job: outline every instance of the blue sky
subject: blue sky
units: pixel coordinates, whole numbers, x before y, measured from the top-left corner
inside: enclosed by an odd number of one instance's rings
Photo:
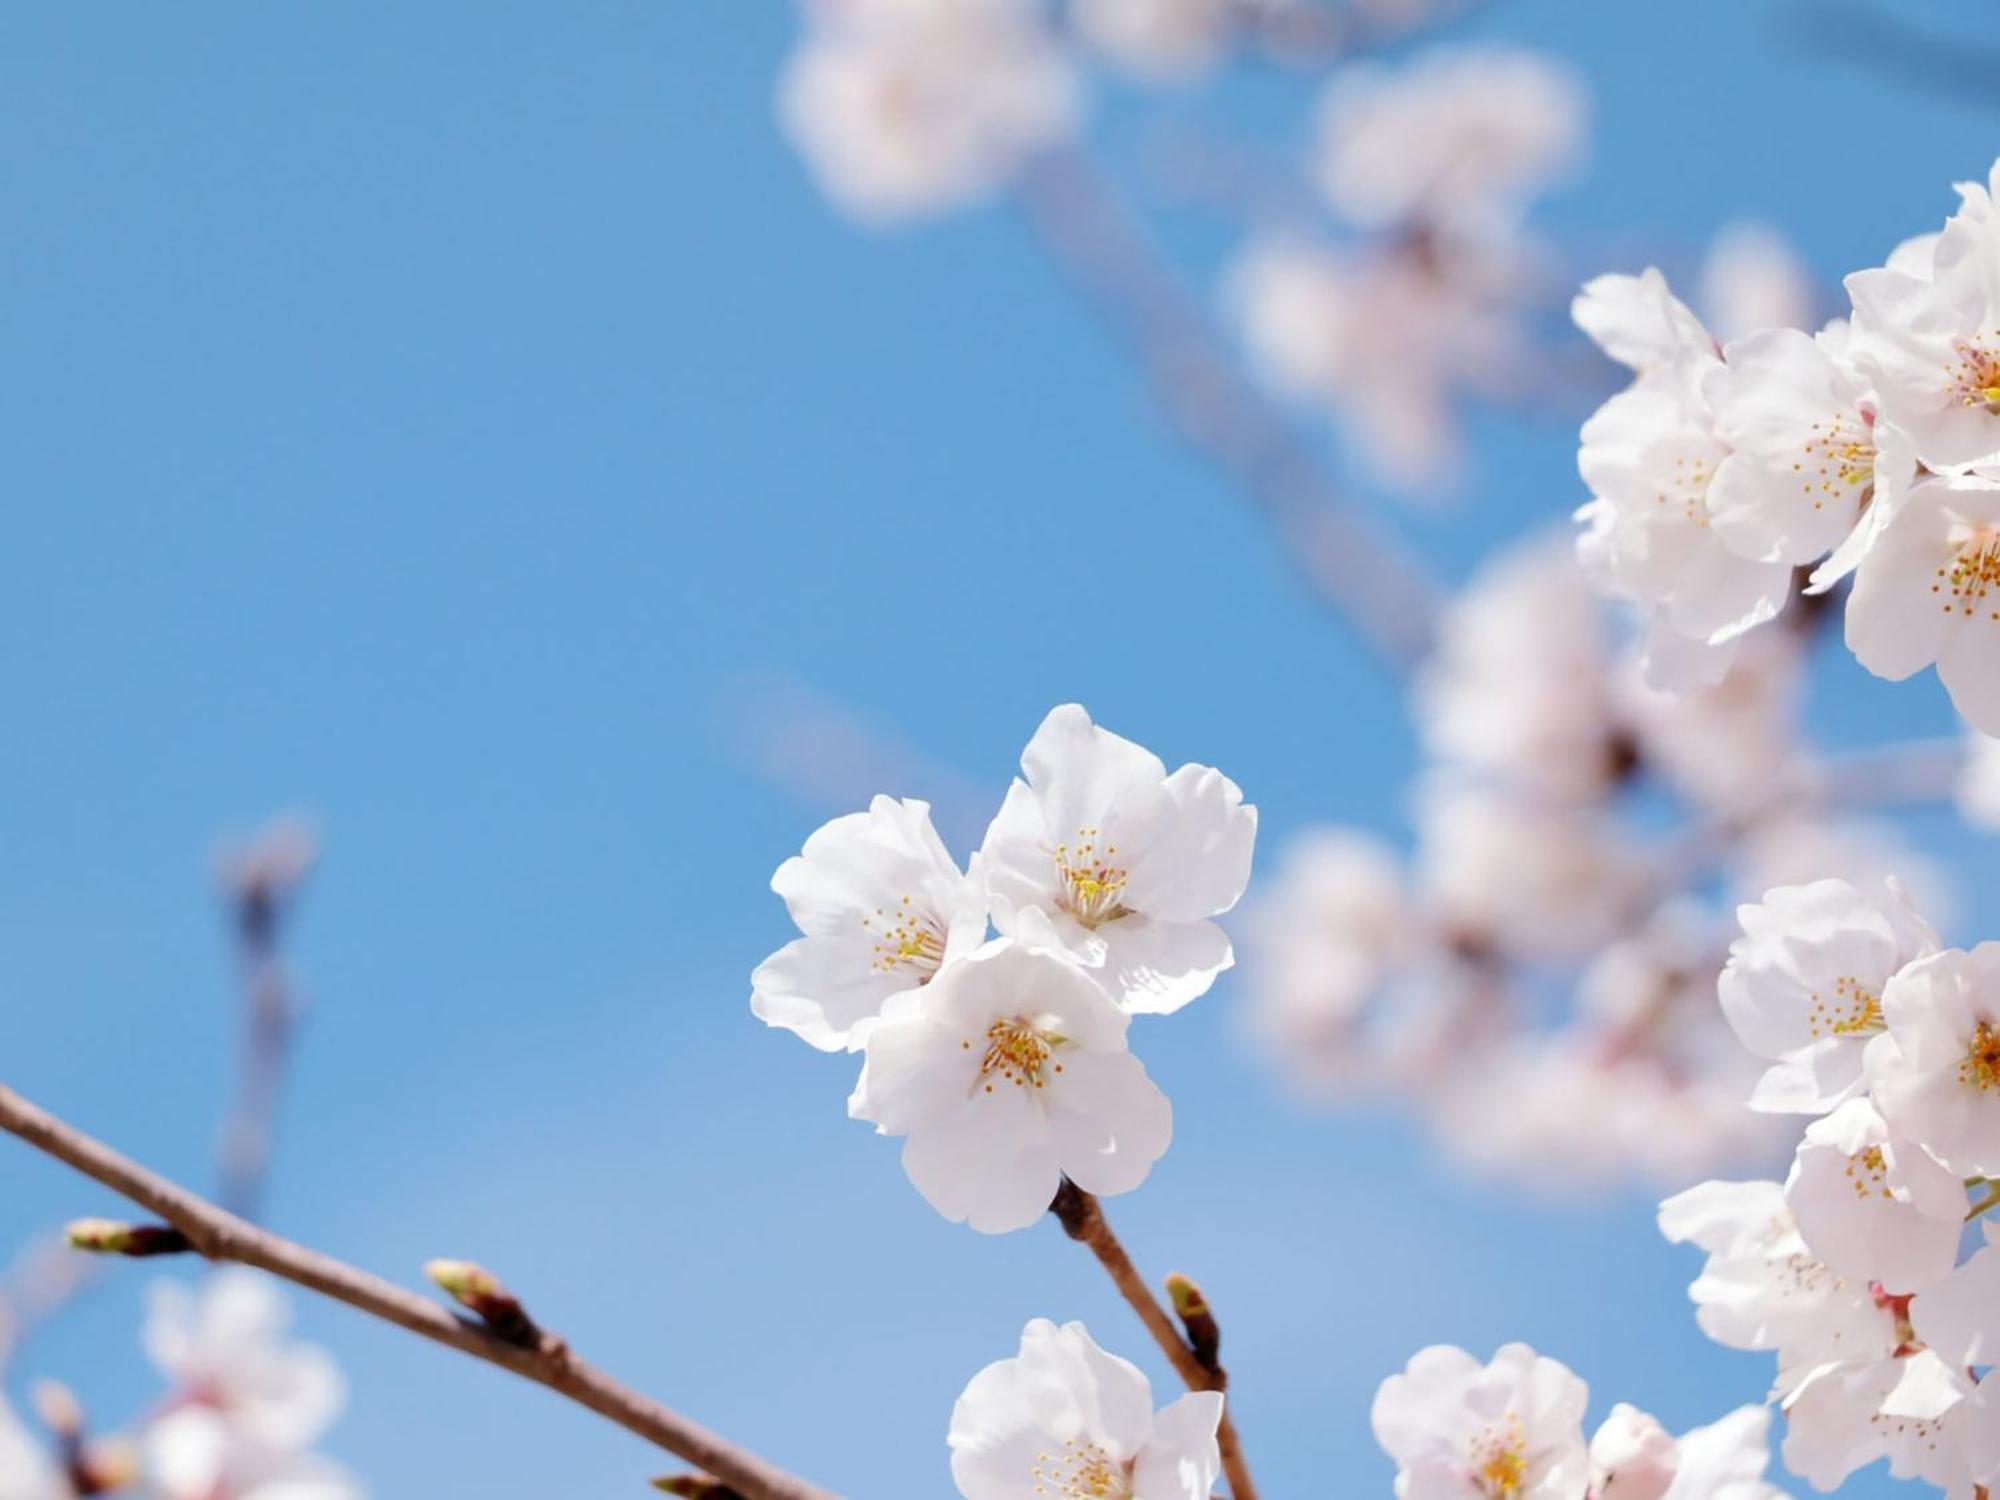
[[[394,1276],[442,1253],[482,1258],[611,1369],[849,1495],[945,1494],[944,1421],[960,1385],[1035,1316],[1076,1318],[1166,1380],[1093,1266],[1051,1228],[990,1240],[940,1222],[903,1181],[893,1147],[843,1116],[853,1072],[748,1017],[747,972],[787,931],[765,881],[823,814],[774,787],[742,753],[743,723],[774,693],[819,693],[912,747],[900,793],[998,795],[1046,707],[1071,698],[1167,757],[1222,765],[1263,809],[1265,862],[1299,825],[1337,819],[1396,831],[1411,750],[1395,687],[1300,587],[1255,517],[1164,433],[1139,382],[1003,205],[890,237],[856,232],[822,204],[772,126],[771,86],[794,23],[772,0],[17,6],[0,19],[0,472],[0,669],[11,714],[0,757],[0,1077],[176,1176],[205,1183],[235,1047],[228,963],[205,874],[215,836],[291,804],[318,809],[330,849],[297,937],[315,1006],[287,1109],[272,1215],[283,1230]],[[1244,1437],[1269,1494],[1387,1492],[1365,1419],[1372,1388],[1423,1343],[1527,1340],[1679,1426],[1759,1395],[1767,1364],[1708,1346],[1683,1302],[1691,1261],[1658,1241],[1644,1193],[1556,1207],[1453,1174],[1401,1123],[1298,1113],[1239,1041],[1238,988],[1226,981],[1200,1006],[1135,1038],[1178,1109],[1174,1150],[1114,1216],[1146,1270],[1196,1273],[1222,1310]],[[1753,213],[1791,233],[1828,280],[1936,222],[2000,146],[1990,109],[1801,50],[1798,8],[1746,0],[1652,7],[1514,0],[1471,29],[1551,48],[1583,70],[1598,101],[1593,166],[1544,221],[1607,266],[1683,259],[1720,223]],[[340,1353],[356,1390],[329,1447],[387,1495],[634,1494],[658,1456],[548,1396],[326,1306],[300,1306],[301,1325]],[[1411,525],[1453,577],[1499,539],[1560,519],[1578,499],[1571,420],[1481,427],[1482,477],[1460,506]],[[1311,80],[1249,69],[1197,101],[1101,96],[1097,139],[1136,188],[1156,132],[1234,121],[1280,163],[1301,147]],[[134,1329],[143,1268],[124,1268],[30,1360],[117,1416],[145,1399]],[[1941,731],[1950,721],[1929,678],[1893,690],[1829,667],[1813,714],[1834,739]],[[19,1150],[0,1150],[0,1240],[111,1203]],[[1182,204],[1159,221],[1191,268],[1211,270],[1234,231]],[[2000,45],[1990,5],[1906,5],[1918,25]],[[1990,846],[1950,836],[1971,877],[1992,874]],[[2000,900],[1975,891],[1968,916],[2000,928]]]

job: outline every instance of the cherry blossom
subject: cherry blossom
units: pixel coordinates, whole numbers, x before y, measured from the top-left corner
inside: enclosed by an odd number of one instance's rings
[[[1858,1469],[1885,1457],[1894,1478],[1921,1478],[1948,1490],[1967,1493],[1965,1465],[1958,1445],[1948,1440],[1944,1419],[1965,1395],[1969,1383],[1930,1351],[1921,1349],[1905,1355],[1827,1363],[1806,1372],[1786,1398],[1787,1434],[1782,1450],[1786,1466],[1823,1491],[1830,1491]]]
[[[1918,458],[1932,469],[1947,472],[2000,463],[2000,219],[1992,212],[1991,189],[2000,186],[2000,162],[1995,162],[1991,186],[1960,184],[1963,204],[1930,248],[1928,274],[1916,264],[1921,252],[1905,255],[1905,265],[1856,272],[1845,283],[1854,306],[1852,358],[1874,386],[1883,417],[1908,433]]]
[[[1071,19],[1078,33],[1109,60],[1148,80],[1181,81],[1209,71],[1225,54],[1233,31],[1243,15],[1241,0],[1073,0]]]
[[[1132,1013],[1170,1013],[1203,994],[1233,959],[1230,941],[1213,919],[1234,907],[1248,881],[1258,816],[1232,781],[1212,768],[1189,764],[1170,774],[1151,752],[1094,724],[1082,708],[1072,704],[1051,710],[1022,754],[1022,768],[984,839],[981,862],[998,931],[1057,948],[1098,975],[1123,1006]]]
[[[1748,1050],[1772,1062],[1751,1098],[1752,1107],[1775,1112],[1822,1113],[1853,1094],[1861,1085],[1864,1049],[1884,1028],[1884,993],[1892,978],[1909,963],[1936,948],[1937,939],[1898,888],[1886,887],[1872,894],[1838,879],[1770,889],[1761,902],[1738,907],[1741,935],[1733,944],[1718,986],[1723,1013]]]
[[[1968,823],[1987,830],[2000,830],[2000,738],[1974,733],[1968,739],[1965,764],[1958,783],[1957,798],[1959,810]]]
[[[1818,1257],[1842,1274],[1911,1294],[1934,1283],[1953,1269],[1966,1207],[1962,1178],[1942,1166],[1915,1142],[1896,1138],[1868,1099],[1855,1097],[1807,1129],[1784,1188],[1802,1236]]]
[[[1669,1241],[1692,1243],[1709,1254],[1703,1270],[1689,1289],[1700,1328],[1715,1342],[1746,1350],[1775,1350],[1779,1356],[1781,1393],[1789,1390],[1799,1374],[1836,1360],[1887,1358],[1901,1342],[1893,1312],[1879,1301],[1866,1282],[1838,1274],[1808,1248],[1778,1183],[1766,1181],[1709,1181],[1668,1198],[1660,1205],[1659,1226]]]
[[[921,1194],[944,1217],[990,1234],[1025,1228],[1046,1212],[1065,1174],[1087,1191],[1108,1196],[1137,1188],[1170,1142],[1171,1106],[1126,1047],[1127,1016],[1085,970],[1056,953],[1001,938],[948,966],[903,1009],[867,1033],[864,1068],[849,1102],[850,1115],[874,1123],[881,1134],[904,1136],[903,1167]]]
[[[1913,1332],[1954,1368],[1990,1367],[2000,1363],[2000,1230],[1991,1219],[1982,1222],[1983,1243],[1969,1258],[1941,1280],[1919,1291],[1909,1305]]]
[[[1413,221],[1484,231],[1512,223],[1529,200],[1566,176],[1581,155],[1587,109],[1582,88],[1569,71],[1543,55],[1503,46],[1434,51],[1399,69],[1359,63],[1342,70],[1328,87],[1321,110],[1319,181],[1336,209],[1355,224],[1378,228]]]
[[[317,1347],[286,1341],[288,1310],[274,1284],[260,1273],[235,1266],[214,1271],[196,1291],[179,1282],[159,1282],[151,1289],[143,1342],[149,1355],[172,1383],[175,1393],[168,1413],[147,1427],[142,1464],[161,1500],[348,1500],[361,1492],[337,1467],[307,1451],[332,1422],[344,1400],[344,1384],[330,1358]]]
[[[1018,1355],[990,1364],[971,1379],[952,1411],[949,1436],[953,1479],[965,1500],[1082,1500],[1095,1496],[1124,1500],[1208,1500],[1221,1468],[1216,1433],[1225,1398],[1214,1392],[1190,1392],[1155,1412],[1150,1382],[1135,1366],[1099,1348],[1079,1321],[1060,1326],[1038,1318],[1025,1325]]]
[[[1674,1439],[1654,1417],[1626,1403],[1616,1404],[1590,1440],[1588,1450],[1591,1472],[1588,1492],[1593,1500],[1662,1500],[1675,1482],[1678,1455]]]
[[[1862,664],[1878,676],[1900,681],[1933,663],[1960,714],[1980,732],[2000,735],[2000,479],[1973,475],[1930,478],[1914,485],[1883,523],[1857,565],[1846,615],[1846,642]]]
[[[801,854],[782,863],[771,881],[803,935],[760,965],[753,976],[752,1011],[768,1024],[788,1029],[821,1050],[858,1049],[868,1031],[900,999],[928,982],[946,961],[977,946],[987,936],[983,883],[959,870],[932,825],[927,803],[877,796],[867,812],[836,818],[808,837]]]
[[[1034,0],[822,0],[810,8],[811,23],[782,80],[779,104],[783,123],[829,195],[857,216],[878,222],[938,211],[984,196],[1003,184],[1027,156],[1064,138],[1075,126],[1080,111],[1079,83]]]
[[[1708,492],[1709,519],[1721,543],[1743,557],[1796,565],[1813,562],[1837,547],[1851,531],[1877,483],[1874,411],[1865,379],[1835,354],[1835,341],[1789,328],[1771,328],[1734,341],[1704,377],[1703,392],[1714,414],[1717,435],[1730,451],[1717,465]]]
[[[1417,683],[1417,719],[1426,747],[1434,757],[1489,775],[1538,795],[1571,801],[1602,793],[1618,766],[1611,714],[1612,652],[1601,607],[1566,541],[1548,538],[1511,549],[1485,567],[1447,609],[1439,625],[1438,644]]]
[[[1712,1423],[1686,1431],[1676,1441],[1674,1480],[1666,1491],[1665,1500],[1783,1500],[1783,1493],[1764,1478],[1769,1459],[1768,1438],[1770,1414],[1766,1406],[1743,1406]]]
[[[1889,1127],[1903,1138],[1919,1142],[1951,1170],[1962,1175],[2000,1175],[2000,943],[1987,942],[1969,951],[1952,949],[1918,960],[1899,972],[1882,992],[1880,1006],[1888,1034],[1867,1048],[1867,1076],[1872,1095]]]
[[[1404,1372],[1382,1382],[1370,1413],[1376,1439],[1399,1467],[1394,1491],[1400,1500],[1582,1500],[1591,1471],[1581,1425],[1588,1397],[1587,1385],[1563,1365],[1517,1343],[1503,1346],[1486,1366],[1462,1349],[1439,1344],[1413,1355]]]
[[[1750,221],[1727,225],[1712,238],[1703,261],[1699,298],[1709,325],[1724,343],[1771,328],[1807,328],[1815,323],[1812,275],[1790,243],[1772,227]]]
[[[1723,368],[1713,339],[1684,308],[1643,277],[1639,285],[1586,288],[1575,312],[1588,332],[1595,324],[1612,356],[1645,361],[1635,382],[1602,406],[1584,425],[1578,466],[1594,498],[1576,514],[1587,527],[1577,546],[1587,568],[1603,589],[1641,605],[1650,615],[1644,666],[1650,683],[1676,689],[1713,683],[1726,671],[1736,639],[1779,613],[1791,589],[1791,567],[1781,561],[1746,557],[1729,549],[1713,523],[1711,485],[1729,449],[1717,430],[1708,395],[1710,377]]]
[[[0,1400],[0,1500],[71,1500],[72,1488],[43,1447],[4,1400]]]

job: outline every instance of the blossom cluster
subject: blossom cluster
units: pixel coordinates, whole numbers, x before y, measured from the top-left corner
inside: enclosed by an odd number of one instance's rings
[[[1710,1181],[1668,1199],[1659,1210],[1662,1232],[1708,1253],[1691,1293],[1702,1330],[1723,1345],[1777,1353],[1775,1396],[1787,1415],[1786,1465],[1824,1491],[1881,1458],[1896,1477],[1924,1479],[1957,1496],[1987,1492],[2000,1477],[2000,1421],[1986,1376],[2000,1346],[2000,1248],[1989,1221],[1982,1242],[1961,1260],[1967,1225],[2000,1203],[1990,1179],[2000,1174],[2000,944],[1946,949],[1900,887],[1825,880],[1776,888],[1740,910],[1740,932],[1718,986],[1723,1012],[1747,1049],[1768,1063],[1751,1096],[1757,1110],[1811,1117],[1785,1181]]]
[[[1049,713],[1022,754],[1022,769],[965,869],[946,850],[923,803],[877,796],[868,811],[837,818],[817,831],[772,879],[801,934],[754,973],[752,1011],[822,1050],[865,1053],[848,1112],[905,1141],[902,1163],[916,1188],[943,1216],[988,1233],[1026,1228],[1046,1212],[1065,1176],[1089,1193],[1118,1194],[1137,1187],[1169,1144],[1172,1108],[1127,1045],[1131,1017],[1172,1013],[1203,994],[1234,958],[1228,937],[1213,919],[1234,907],[1248,880],[1257,819],[1234,783],[1213,768],[1190,764],[1170,773],[1151,752],[1094,724],[1083,708],[1067,704]]]
[[[1712,1000],[1731,932],[1727,905],[1781,883],[1835,873],[1866,881],[1902,869],[1929,893],[1943,886],[1894,834],[1828,794],[1829,764],[1808,743],[1797,720],[1808,644],[1798,631],[1767,632],[1748,642],[1721,683],[1683,695],[1650,689],[1565,540],[1524,544],[1489,563],[1442,616],[1436,650],[1418,675],[1412,702],[1426,765],[1414,783],[1413,848],[1407,856],[1376,833],[1350,828],[1313,830],[1289,846],[1248,921],[1255,1025],[1277,1065],[1312,1092],[1345,1098],[1391,1092],[1430,1120],[1448,1148],[1488,1170],[1564,1183],[1638,1175],[1675,1185],[1784,1148],[1782,1128],[1742,1106],[1755,1070],[1728,1032]]]
[[[168,1385],[132,1437],[86,1441],[75,1402],[60,1392],[42,1402],[62,1452],[53,1456],[18,1418],[0,1404],[0,1495],[7,1500],[59,1500],[114,1488],[150,1500],[359,1500],[365,1491],[342,1468],[313,1450],[346,1400],[343,1377],[326,1352],[287,1337],[288,1310],[274,1283],[259,1272],[229,1266],[213,1271],[196,1288],[174,1280],[153,1286],[142,1337],[145,1351]]]
[[[1577,323],[1635,378],[1583,425],[1579,466],[1594,498],[1581,511],[1580,554],[1598,585],[1644,611],[1648,680],[1672,690],[1716,682],[1753,633],[1785,612],[1803,573],[1808,594],[1822,594],[1851,577],[1844,613],[1846,644],[1870,672],[1898,681],[1933,663],[1960,714],[1983,733],[2000,733],[2000,224],[1992,206],[2000,162],[1990,182],[1959,184],[1960,208],[1939,231],[1900,244],[1882,265],[1846,277],[1852,313],[1812,334],[1774,327],[1720,343],[1655,272],[1600,277],[1585,287],[1574,308]]]
[[[1766,1482],[1768,1411],[1759,1405],[1740,1408],[1716,1422],[1673,1437],[1653,1416],[1624,1403],[1617,1404],[1587,1441],[1583,1428],[1589,1387],[1561,1363],[1519,1343],[1503,1346],[1485,1366],[1461,1348],[1439,1345],[1418,1352],[1402,1374],[1385,1379],[1373,1403],[1372,1422],[1377,1441],[1398,1465],[1395,1492],[1400,1500],[1782,1500],[1781,1492]]]
[[[954,1481],[966,1500],[1086,1500],[1113,1496],[1123,1500],[1209,1500],[1221,1468],[1216,1434],[1225,1398],[1218,1392],[1189,1392],[1155,1411],[1149,1381],[1134,1365],[1099,1348],[1080,1322],[1062,1326],[1037,1318],[1023,1329],[1018,1355],[988,1365],[969,1382],[952,1411],[948,1437]]]

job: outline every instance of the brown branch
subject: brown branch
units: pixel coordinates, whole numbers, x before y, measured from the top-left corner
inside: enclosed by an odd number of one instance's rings
[[[1225,1392],[1228,1372],[1218,1363],[1202,1361],[1148,1287],[1105,1218],[1098,1199],[1065,1179],[1050,1209],[1068,1235],[1091,1251],[1190,1390]],[[1229,1405],[1226,1400],[1217,1434],[1223,1467],[1233,1500],[1256,1500],[1256,1493]]]
[[[788,1473],[613,1378],[572,1354],[560,1340],[546,1335],[535,1347],[522,1347],[488,1329],[463,1320],[425,1298],[336,1259],[263,1230],[141,1166],[0,1085],[0,1128],[134,1202],[185,1234],[196,1250],[208,1259],[249,1265],[546,1387],[705,1471],[751,1500],[834,1500],[830,1493]]]
[[[1086,158],[1075,150],[1060,150],[1039,157],[1022,176],[1018,191],[1030,222],[1053,260],[1149,376],[1158,404],[1187,444],[1215,464],[1263,512],[1321,599],[1353,625],[1395,672],[1406,673],[1429,651],[1438,587],[1413,552],[1350,508],[1321,459],[1250,377],[1218,334],[1205,309]]]

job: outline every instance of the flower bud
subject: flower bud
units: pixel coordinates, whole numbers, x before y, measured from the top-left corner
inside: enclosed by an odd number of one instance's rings
[[[474,1262],[440,1259],[428,1262],[424,1270],[429,1279],[461,1305],[481,1319],[494,1333],[510,1342],[534,1348],[542,1342],[542,1332],[510,1291],[489,1271]]]
[[[742,1500],[740,1493],[712,1477],[697,1473],[662,1476],[651,1480],[652,1487],[665,1493],[681,1497],[685,1500]]]
[[[1165,1284],[1175,1312],[1184,1327],[1191,1350],[1199,1363],[1210,1370],[1216,1369],[1220,1342],[1219,1327],[1200,1289],[1189,1277],[1177,1272],[1167,1276]]]
[[[138,1225],[106,1219],[82,1219],[71,1222],[66,1231],[67,1242],[72,1248],[91,1253],[119,1255],[134,1258],[186,1253],[193,1250],[192,1242],[180,1230],[164,1225]]]

